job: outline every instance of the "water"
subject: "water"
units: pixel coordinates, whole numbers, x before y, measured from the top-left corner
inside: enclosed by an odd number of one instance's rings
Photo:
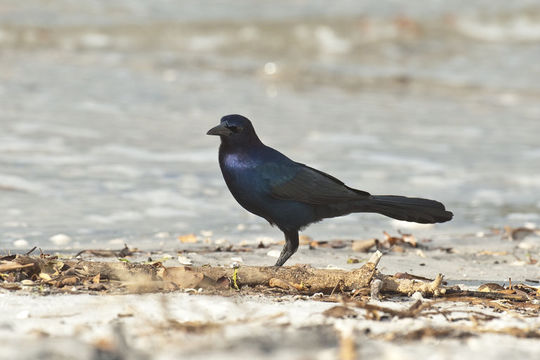
[[[120,247],[124,241],[141,248],[176,248],[176,235],[213,231],[212,238],[236,241],[282,236],[278,231],[238,206],[226,189],[217,164],[218,139],[203,135],[226,113],[240,113],[252,118],[261,139],[294,159],[329,172],[354,187],[380,194],[390,193],[439,199],[455,212],[455,220],[447,224],[411,230],[425,236],[448,237],[489,228],[540,222],[540,100],[540,5],[534,1],[427,2],[423,1],[340,1],[329,9],[326,2],[284,1],[261,2],[256,8],[246,1],[91,1],[4,1],[0,6],[0,204],[0,250],[37,245],[43,248]],[[404,226],[378,215],[356,214],[315,224],[304,232],[316,238],[372,237]],[[61,232],[73,240],[62,247],[48,239]]]

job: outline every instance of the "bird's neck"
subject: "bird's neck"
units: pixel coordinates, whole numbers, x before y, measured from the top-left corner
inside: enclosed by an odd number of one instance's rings
[[[220,163],[228,167],[242,168],[251,166],[259,162],[260,154],[264,152],[265,145],[260,141],[246,144],[245,142],[241,144],[222,141],[219,150],[219,155]]]
[[[221,138],[220,152],[221,151],[232,153],[239,153],[246,152],[255,151],[260,148],[265,146],[259,139],[258,137],[251,137],[246,139],[236,140],[232,140],[228,138]]]

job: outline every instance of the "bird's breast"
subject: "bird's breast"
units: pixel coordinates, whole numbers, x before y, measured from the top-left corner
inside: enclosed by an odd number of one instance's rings
[[[230,154],[226,154],[223,160],[225,167],[229,169],[246,169],[253,168],[257,166],[257,162],[253,159],[243,154],[235,153]]]
[[[264,202],[263,200],[266,196],[269,190],[267,186],[267,181],[261,173],[259,167],[261,163],[254,158],[250,158],[243,154],[234,154],[227,154],[222,157],[221,167],[226,184],[233,195],[240,204],[252,211],[253,205],[259,202]]]

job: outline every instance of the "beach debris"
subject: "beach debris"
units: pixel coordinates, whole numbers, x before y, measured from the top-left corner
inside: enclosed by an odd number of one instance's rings
[[[534,227],[519,227],[515,228],[508,226],[504,226],[503,238],[514,241],[518,241],[522,240],[528,236],[533,234],[540,235],[540,229],[538,229]]]
[[[437,275],[433,281],[421,281],[417,279],[402,279],[382,274],[377,271],[376,267],[382,255],[380,252],[375,252],[367,263],[358,269],[350,271],[335,269],[317,269],[304,265],[276,267],[241,266],[233,270],[225,267],[212,267],[208,266],[200,267],[170,267],[165,269],[163,275],[164,280],[173,282],[181,288],[192,287],[210,287],[215,286],[219,279],[227,278],[231,280],[235,276],[237,285],[240,289],[245,286],[252,288],[258,286],[268,286],[272,288],[279,288],[285,290],[293,290],[308,294],[312,294],[320,292],[328,294],[337,291],[341,293],[356,290],[360,288],[370,288],[372,279],[379,279],[381,286],[379,292],[410,295],[418,291],[426,296],[432,296],[444,293],[445,289],[441,288],[442,280],[442,274]]]
[[[316,269],[306,265],[275,267],[242,266],[237,269],[237,279],[239,287],[246,286],[268,286],[271,279],[279,279],[290,284],[297,284],[292,287],[303,289],[301,290],[309,295],[318,292],[324,292],[329,293],[337,287],[345,291],[367,286],[376,272],[376,266],[382,255],[379,251],[365,264],[361,268],[350,271],[323,269]],[[233,274],[233,269],[224,267],[214,267],[206,266],[204,267],[174,267],[165,269],[167,273],[181,272],[190,272],[203,273],[206,277],[215,281],[221,278],[231,278]]]
[[[382,287],[382,281],[379,279],[374,279],[371,283],[370,291],[370,295],[371,299],[375,300],[379,300],[381,298],[381,294],[380,294]]]
[[[476,252],[476,256],[487,256],[485,255],[492,256],[504,256],[509,255],[509,252],[507,251],[497,251],[487,250],[483,250],[477,253]]]
[[[427,309],[431,308],[434,303],[430,302],[425,302],[425,303],[420,300],[416,300],[408,309],[402,310],[395,309],[376,304],[372,304],[365,301],[350,301],[346,302],[347,304],[358,308],[363,309],[367,312],[369,317],[379,320],[383,317],[378,312],[383,313],[400,318],[413,318],[418,316],[422,312]]]
[[[204,334],[210,332],[214,332],[222,329],[223,325],[213,322],[189,321],[181,322],[174,319],[168,319],[167,325],[167,330],[172,329],[178,331],[184,332],[190,334]]]
[[[406,234],[399,232],[399,236],[393,236],[383,230],[384,239],[382,240],[375,238],[364,240],[353,240],[351,243],[352,250],[358,252],[370,252],[373,248],[382,249],[388,249],[393,252],[403,253],[409,248],[418,248],[419,246],[418,242],[415,236],[411,234]],[[425,257],[425,256],[421,250],[417,249],[418,256]]]
[[[506,295],[510,296],[512,299],[516,299],[516,296],[524,301],[537,297],[540,293],[540,288],[536,288],[525,284],[513,284],[510,278],[509,283],[507,287],[501,285],[496,283],[487,283],[483,284],[478,287],[478,291],[481,292],[493,294]]]
[[[284,290],[297,291],[301,291],[305,290],[305,287],[301,284],[296,284],[288,282],[278,278],[271,278],[268,283],[269,286],[273,288],[279,288]]]
[[[416,238],[411,234],[404,234],[400,232],[399,233],[400,236],[391,236],[388,232],[384,231],[383,232],[385,239],[380,242],[381,246],[392,249],[398,247],[402,249],[404,245],[415,248],[419,245],[418,244]],[[404,252],[400,250],[399,252]]]
[[[347,329],[339,332],[339,360],[354,360],[358,359],[358,356],[356,348],[355,338],[352,329]]]
[[[349,307],[341,305],[336,305],[324,311],[322,314],[327,317],[340,318],[353,318],[358,316],[357,312],[353,309]]]
[[[299,245],[308,245],[315,240],[311,237],[306,235],[299,235]]]
[[[430,326],[410,331],[397,331],[387,332],[375,338],[381,338],[387,341],[415,341],[422,340],[427,338],[462,339],[468,338],[487,333],[492,334],[501,334],[508,335],[519,338],[523,338],[536,339],[540,338],[540,330],[527,328],[510,327],[494,329],[492,328],[472,326],[468,327],[453,327],[449,326],[433,327]]]
[[[7,262],[0,263],[0,273],[5,272],[21,269],[31,267],[34,265],[32,263],[26,264],[20,264],[16,262],[9,261]]]
[[[371,238],[373,239],[365,240],[356,240],[352,242],[352,250],[356,252],[369,252],[372,248],[377,246],[379,244],[379,240],[375,238]]]
[[[0,288],[13,291],[20,290],[22,289],[21,285],[16,283],[8,283],[0,282]]]
[[[7,255],[0,258],[0,291],[31,291],[39,294],[66,293],[137,293],[183,291],[195,294],[212,294],[230,296],[234,294],[291,295],[301,298],[308,296],[312,300],[337,302],[342,306],[323,314],[331,318],[361,316],[376,321],[391,317],[401,318],[434,315],[443,315],[451,321],[451,314],[457,311],[461,314],[457,319],[465,318],[476,324],[491,320],[498,315],[463,309],[463,305],[457,310],[448,310],[448,304],[468,304],[493,309],[496,313],[507,312],[517,316],[536,317],[540,315],[540,287],[508,281],[508,286],[488,282],[475,290],[463,290],[456,286],[445,286],[441,274],[428,278],[407,273],[383,274],[376,268],[383,254],[376,250],[367,262],[358,268],[349,271],[333,268],[316,269],[306,265],[275,267],[244,266],[237,261],[235,266],[179,266],[165,267],[162,262],[147,262],[99,261],[65,258],[41,253],[37,255]],[[444,336],[444,331],[426,329],[413,333],[396,333],[391,336],[401,339]],[[380,305],[386,301],[397,297],[415,300],[409,307],[402,309]],[[522,329],[516,331],[514,336],[537,335]],[[453,329],[448,336],[457,336]],[[446,307],[437,308],[438,304],[447,304]],[[366,310],[364,315],[356,309]]]
[[[339,249],[344,248],[348,246],[352,243],[352,240],[343,240],[337,239],[335,240],[328,241],[324,240],[320,240],[316,241],[314,240],[309,242],[309,248],[311,249],[322,248],[326,248]]]
[[[192,265],[193,263],[191,259],[186,256],[180,255],[179,255],[177,259],[178,259],[179,263],[183,265]]]
[[[473,331],[469,331],[446,326],[444,327],[425,327],[406,332],[398,331],[389,332],[384,334],[379,337],[387,341],[395,342],[396,341],[417,341],[429,338],[460,339],[464,339],[475,336]]]
[[[194,233],[190,234],[178,236],[178,240],[182,243],[196,243],[198,242],[198,238]]]
[[[478,287],[478,291],[487,292],[495,292],[499,291],[504,290],[504,287],[498,284],[494,283],[485,283],[487,284],[483,284]]]
[[[161,268],[157,274],[164,281],[172,283],[177,287],[181,289],[196,289],[200,288],[205,289],[220,289],[229,288],[232,282],[232,278],[222,277],[215,279],[195,270],[195,268],[187,266],[179,267]]]
[[[120,250],[105,250],[93,249],[83,250],[79,252],[75,255],[75,259],[83,254],[89,254],[98,257],[111,257],[124,258],[130,256],[132,256],[140,250],[135,248],[131,249],[125,243],[124,248]]]

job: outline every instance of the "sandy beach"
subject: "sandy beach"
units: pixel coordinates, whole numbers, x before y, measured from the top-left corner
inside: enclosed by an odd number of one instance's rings
[[[387,359],[540,358],[539,318],[540,254],[540,178],[538,173],[540,120],[540,7],[535,1],[346,1],[261,1],[255,6],[249,1],[111,1],[30,0],[1,2],[0,11],[0,359],[299,359]],[[334,175],[352,187],[376,194],[392,194],[437,199],[455,214],[451,222],[426,226],[400,222],[375,214],[356,214],[325,220],[306,229],[298,252],[285,265],[307,265],[322,271],[352,271],[363,266],[377,249],[384,253],[376,269],[380,274],[397,279],[435,279],[442,273],[445,282],[430,293],[371,293],[371,286],[314,294],[302,283],[245,285],[243,279],[210,282],[227,288],[183,287],[154,273],[146,280],[88,271],[90,264],[139,268],[224,267],[273,266],[283,245],[282,233],[240,207],[227,190],[217,164],[218,139],[205,135],[225,114],[240,113],[252,120],[262,141],[296,160]],[[361,252],[366,241],[373,245]]]
[[[524,302],[467,298],[460,299],[424,298],[418,293],[407,296],[385,296],[381,299],[368,299],[366,303],[404,312],[419,300],[421,304],[431,304],[427,310],[413,316],[403,317],[394,314],[357,308],[344,297],[284,291],[254,293],[254,289],[230,290],[217,296],[213,290],[195,289],[170,291],[132,290],[104,281],[105,290],[91,291],[81,284],[53,289],[48,285],[26,284],[12,291],[0,288],[0,302],[3,315],[0,324],[2,357],[7,359],[66,358],[89,359],[173,359],[177,358],[204,359],[210,358],[231,359],[244,356],[249,358],[324,359],[374,358],[379,359],[411,359],[422,357],[437,359],[458,359],[481,354],[491,359],[505,359],[514,354],[534,359],[540,354],[539,333],[540,324],[538,295]],[[514,285],[522,283],[538,289],[539,269],[537,261],[540,238],[533,234],[519,241],[503,240],[500,235],[470,237],[448,243],[429,244],[420,248],[406,248],[404,252],[387,251],[383,256],[379,266],[381,272],[391,274],[402,272],[432,278],[439,272],[444,274],[448,286],[457,286],[464,290],[477,290],[482,284],[493,283],[508,287],[510,278]],[[198,252],[210,245],[188,244],[177,254],[140,254],[129,260],[135,263],[147,256],[167,258],[163,263],[167,267],[182,266],[179,261],[191,261],[194,266],[239,263],[243,265],[271,262],[272,250],[280,249],[278,243],[267,248],[247,247],[241,252]],[[295,263],[308,262],[322,268],[357,269],[371,254],[354,252],[349,245],[339,248],[316,248],[303,245],[296,256]],[[93,261],[119,261],[114,259],[83,255]],[[347,265],[349,259],[358,259],[361,263]]]

